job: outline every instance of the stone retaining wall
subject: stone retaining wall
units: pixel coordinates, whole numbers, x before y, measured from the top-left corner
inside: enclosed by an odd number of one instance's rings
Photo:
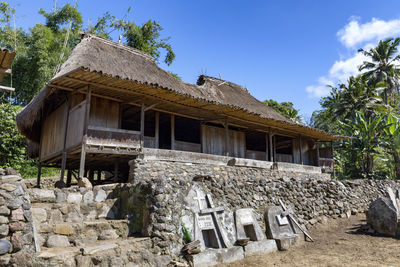
[[[14,170],[10,169],[4,170],[0,168],[0,266],[7,266],[10,264],[16,266],[24,266],[26,261],[29,262],[32,257],[32,252],[35,252],[33,233],[34,231],[32,223],[31,206],[29,195],[25,194],[26,188],[25,184],[20,176]]]
[[[366,210],[370,202],[383,195],[387,186],[397,189],[400,183],[386,180],[381,181],[367,180],[339,181],[322,179],[316,174],[289,172],[258,168],[223,166],[162,161],[150,161],[137,159],[131,162],[131,178],[136,190],[142,189],[146,194],[148,212],[147,216],[148,220],[144,225],[144,233],[152,238],[154,247],[162,254],[177,255],[183,245],[182,236],[182,225],[191,223],[186,212],[187,202],[187,195],[192,185],[198,184],[207,192],[211,193],[217,206],[223,206],[225,210],[225,216],[220,218],[225,224],[230,224],[233,219],[232,212],[238,208],[252,208],[256,211],[258,220],[263,229],[265,229],[263,214],[266,207],[271,204],[278,204],[278,198],[288,204],[292,205],[299,222],[307,228],[318,223],[323,223],[329,218],[347,217]],[[234,238],[234,230],[226,228],[230,238]]]

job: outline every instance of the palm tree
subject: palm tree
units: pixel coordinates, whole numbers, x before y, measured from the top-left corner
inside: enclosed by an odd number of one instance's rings
[[[361,52],[366,56],[370,58],[370,61],[364,61],[362,65],[359,68],[360,71],[367,70],[362,76],[367,79],[369,83],[378,84],[385,81],[386,85],[382,97],[385,103],[388,104],[388,99],[396,90],[398,94],[399,83],[398,85],[398,79],[400,76],[400,70],[398,64],[399,59],[400,61],[400,55],[397,55],[398,50],[398,46],[400,43],[400,38],[392,39],[394,38],[390,38],[383,41],[380,41],[377,47],[372,48],[368,51],[362,50],[364,49],[359,49],[359,52]]]

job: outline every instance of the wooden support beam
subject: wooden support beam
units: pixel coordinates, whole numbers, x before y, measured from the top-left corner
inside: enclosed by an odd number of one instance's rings
[[[156,104],[153,104],[145,108],[145,111],[147,111],[158,105],[158,103],[154,103]]]
[[[224,123],[225,133],[225,155],[228,156],[229,156],[229,130],[228,121],[226,118]]]
[[[144,138],[145,122],[145,107],[144,103],[142,103],[141,108],[140,126],[140,136],[141,148],[145,147],[144,146]]]
[[[65,151],[63,152],[62,153],[61,168],[61,173],[60,182],[63,183],[64,183],[64,175],[66,166],[67,154]]]
[[[101,180],[101,170],[98,170],[97,173],[97,181],[100,182]]]
[[[292,163],[295,163],[294,153],[295,147],[295,139],[293,139],[291,140],[291,144],[292,152],[291,150],[292,154]]]
[[[171,115],[171,150],[175,150],[175,115]]]
[[[273,145],[273,134],[270,130],[268,133],[269,140],[268,144],[269,142],[269,160],[272,162],[274,162],[274,158]]]
[[[84,177],[85,171],[85,159],[86,155],[85,146],[86,148],[85,143],[82,143],[81,153],[80,162],[79,173],[79,177],[80,179]],[[86,141],[87,140],[83,141],[86,142]]]
[[[300,162],[303,166],[304,163],[303,160],[302,143],[302,139],[300,134],[298,138],[299,145],[300,161]]]
[[[15,91],[15,88],[5,86],[1,86],[0,84],[0,91],[4,91],[11,92]]]
[[[316,145],[316,150],[317,156],[316,154],[317,160],[317,166],[320,166],[320,161],[319,163],[320,159],[319,148],[319,143],[317,140]]]
[[[275,162],[276,160],[276,147],[277,149],[276,142],[276,135],[273,135],[273,157]]]
[[[41,172],[41,170],[42,166],[40,161],[38,164],[38,172],[37,179],[37,183],[36,187],[39,188],[40,188]]]
[[[68,170],[67,175],[66,186],[69,187],[71,186],[72,176],[72,170]]]
[[[155,148],[159,149],[159,113],[157,110],[155,113]]]
[[[84,134],[82,140],[81,150],[81,154],[79,172],[79,178],[83,178],[85,175],[85,168],[86,148],[86,142],[88,127],[90,115],[91,94],[91,89],[89,85],[88,84],[87,88],[86,100],[85,107],[84,130]]]

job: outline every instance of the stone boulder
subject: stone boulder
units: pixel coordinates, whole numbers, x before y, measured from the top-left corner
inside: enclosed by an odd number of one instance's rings
[[[370,226],[377,232],[385,235],[396,236],[398,233],[398,216],[396,207],[390,198],[384,197],[380,197],[371,203],[368,210],[367,215],[367,221]]]

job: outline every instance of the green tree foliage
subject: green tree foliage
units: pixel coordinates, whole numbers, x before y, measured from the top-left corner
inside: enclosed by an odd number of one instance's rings
[[[97,19],[96,25],[90,25],[85,28],[82,21],[82,16],[77,7],[67,4],[49,13],[40,8],[39,12],[45,19],[45,24],[37,23],[27,33],[20,28],[14,30],[10,23],[10,19],[15,11],[5,2],[0,2],[0,22],[3,22],[0,28],[0,46],[18,52],[13,64],[13,85],[16,89],[12,101],[17,104],[25,105],[44,87],[46,82],[50,80],[57,70],[60,64],[64,62],[72,50],[80,41],[80,32],[86,31],[104,38],[110,39],[110,33],[114,31],[120,32],[124,38],[123,43],[150,54],[157,60],[161,57],[161,52],[166,50],[164,62],[169,65],[173,62],[175,55],[169,42],[169,38],[161,38],[162,27],[156,22],[150,20],[140,26],[127,19],[119,19],[107,13]],[[7,76],[2,83],[9,86],[11,77]],[[129,11],[125,17],[129,15]]]
[[[330,95],[321,99],[322,110],[314,112],[312,119],[313,126],[327,131],[334,134],[339,134],[352,137],[352,139],[336,142],[337,153],[335,157],[339,159],[336,163],[339,176],[350,178],[393,178],[400,179],[400,124],[398,120],[400,107],[399,102],[399,62],[398,47],[400,43],[400,38],[393,39],[391,38],[380,42],[376,47],[366,51],[358,50],[369,58],[360,67],[361,75],[349,78],[346,84],[341,84],[337,87],[331,87]]]
[[[301,116],[298,115],[298,110],[295,109],[292,102],[286,102],[278,103],[278,102],[271,99],[269,100],[265,100],[264,103],[268,106],[272,108],[279,113],[284,116],[288,118],[297,123],[302,123],[302,119]]]
[[[121,41],[125,44],[133,47],[151,55],[157,60],[163,56],[161,52],[166,51],[164,61],[168,65],[173,62],[175,55],[169,42],[169,38],[161,38],[162,27],[155,21],[150,20],[140,26],[126,18],[129,14],[130,9],[122,20],[107,13],[97,19],[96,24],[85,27],[82,20],[82,15],[76,6],[72,6],[68,4],[50,12],[40,8],[39,12],[45,19],[45,23],[37,23],[26,32],[21,28],[14,29],[12,21],[15,10],[5,1],[1,1],[0,6],[0,47],[17,52],[12,67],[12,75],[5,76],[2,83],[8,87],[11,83],[16,90],[10,98],[0,97],[1,132],[0,167],[12,167],[22,172],[26,176],[35,175],[36,162],[32,160],[27,160],[25,154],[26,140],[18,133],[15,123],[15,115],[21,107],[15,105],[26,105],[45,85],[54,75],[60,66],[66,59],[72,50],[80,42],[80,32],[85,31],[109,39],[112,32],[117,31],[125,38]],[[44,175],[49,172],[44,168]],[[11,101],[14,105],[7,103]],[[178,75],[173,76],[179,79]]]
[[[0,104],[0,166],[7,167],[13,167],[17,166],[19,162],[23,161],[25,159],[24,154],[25,156],[26,139],[18,131],[15,121],[16,114],[20,111],[21,107],[7,103],[3,103],[5,104]]]

